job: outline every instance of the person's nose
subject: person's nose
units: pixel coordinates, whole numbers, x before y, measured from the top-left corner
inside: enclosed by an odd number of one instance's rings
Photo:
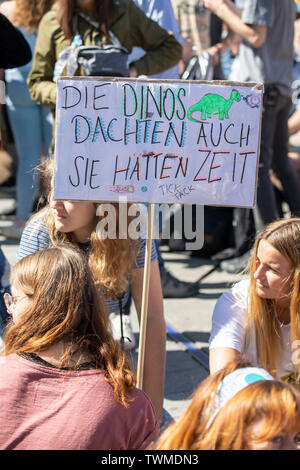
[[[265,269],[263,264],[259,263],[254,274],[254,278],[257,279],[261,280],[265,278]]]

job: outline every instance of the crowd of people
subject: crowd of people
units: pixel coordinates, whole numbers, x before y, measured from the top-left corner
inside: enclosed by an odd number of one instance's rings
[[[299,9],[293,0],[206,0],[194,2],[195,14],[210,12],[210,42],[205,50],[209,55],[214,78],[264,83],[264,93],[256,206],[253,210],[236,208],[232,212],[232,243],[213,255],[219,267],[229,272],[239,272],[247,266],[247,277],[219,297],[213,312],[209,348],[210,375],[197,388],[185,413],[162,432],[166,344],[163,298],[196,296],[200,285],[181,281],[166,270],[158,241],[152,241],[144,375],[142,390],[137,387],[136,374],[126,352],[136,346],[128,315],[132,301],[140,321],[141,315],[146,241],[127,238],[101,239],[96,227],[103,215],[99,215],[100,202],[54,200],[54,148],[56,80],[59,75],[66,75],[72,50],[80,44],[89,45],[109,44],[116,38],[129,51],[128,74],[132,79],[140,76],[178,78],[196,52],[190,38],[182,35],[170,0],[9,0],[0,3],[0,65],[6,84],[5,122],[11,130],[18,158],[16,181],[16,217],[12,226],[1,229],[1,236],[19,240],[17,263],[10,267],[0,247],[0,278],[3,297],[0,301],[0,338],[2,349],[0,360],[0,449],[134,450],[143,449],[170,450],[219,450],[300,449],[300,321],[300,259],[299,102],[296,89],[299,70]],[[235,56],[227,78],[224,59],[226,51]],[[42,208],[37,209],[36,200],[39,193],[43,196]],[[7,55],[4,51],[8,42],[3,40],[4,32],[12,49]],[[84,75],[83,67],[78,67],[73,74]],[[113,203],[117,216],[120,203]]]

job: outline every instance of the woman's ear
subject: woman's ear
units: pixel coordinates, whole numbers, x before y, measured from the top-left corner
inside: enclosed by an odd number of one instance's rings
[[[9,293],[5,293],[3,297],[4,298],[4,302],[8,313],[12,316],[13,315],[12,310],[12,304],[13,304],[11,295]]]

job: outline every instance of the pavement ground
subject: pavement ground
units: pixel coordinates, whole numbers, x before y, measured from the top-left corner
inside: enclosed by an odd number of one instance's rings
[[[167,269],[178,279],[192,282],[201,279],[199,293],[196,297],[177,299],[164,299],[164,309],[167,328],[167,354],[165,387],[164,408],[168,414],[175,420],[179,418],[189,404],[193,392],[204,378],[209,374],[208,363],[208,343],[211,326],[211,320],[214,306],[219,296],[235,282],[241,279],[241,275],[230,275],[218,269],[210,259],[190,256],[190,252],[170,252],[166,246],[162,246],[161,251]],[[0,244],[11,265],[15,265],[18,246],[18,241],[9,240],[0,235]],[[13,207],[14,202],[14,192],[8,193],[0,189],[0,209]],[[132,323],[137,341],[139,330],[137,316],[133,305],[130,312]],[[13,220],[12,216],[2,217],[0,219],[0,228],[11,225]],[[133,354],[134,361],[137,361],[138,351],[138,340],[137,347]]]

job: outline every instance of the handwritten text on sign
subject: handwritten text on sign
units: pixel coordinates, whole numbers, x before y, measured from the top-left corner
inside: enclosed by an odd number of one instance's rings
[[[137,202],[170,203],[177,202],[252,207],[255,201],[256,179],[260,129],[262,90],[258,87],[250,87],[242,84],[215,85],[183,81],[164,81],[91,78],[63,78],[58,81],[58,92],[56,134],[56,159],[55,198],[100,201],[112,201],[126,195],[128,200]]]

